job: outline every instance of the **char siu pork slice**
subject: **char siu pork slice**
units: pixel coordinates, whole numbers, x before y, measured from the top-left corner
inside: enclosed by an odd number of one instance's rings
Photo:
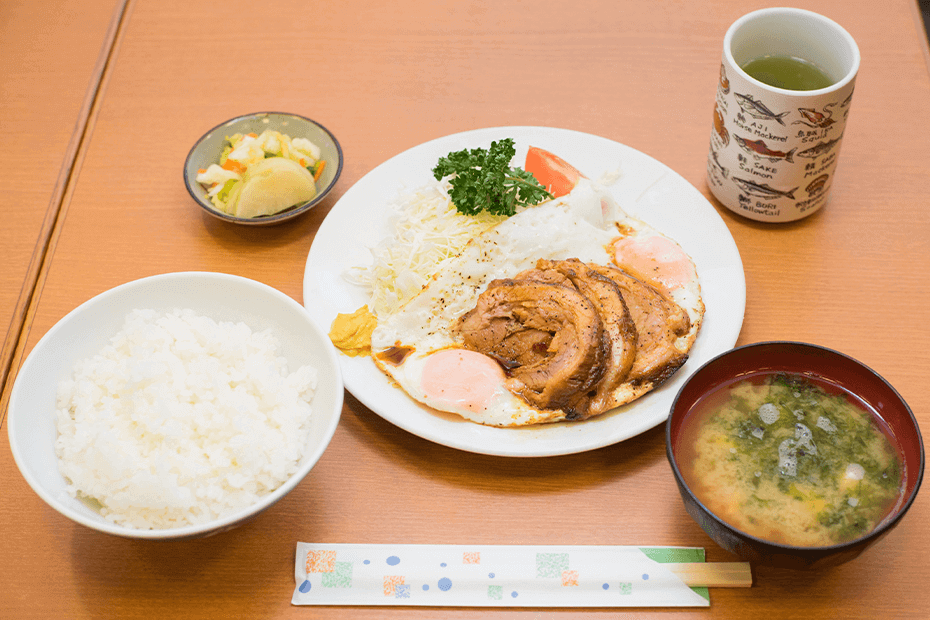
[[[686,362],[688,356],[677,349],[675,345],[676,340],[690,331],[690,321],[686,312],[675,302],[659,290],[635,278],[621,269],[607,266],[590,265],[593,270],[617,284],[632,318],[638,336],[636,357],[627,378],[629,382],[661,384]]]
[[[508,389],[520,395],[530,404],[541,409],[563,409],[569,418],[586,417],[578,408],[587,405],[583,396],[599,382],[605,371],[604,361],[611,351],[600,317],[593,303],[572,286],[530,279],[503,279],[493,281],[479,297],[475,308],[461,318],[460,328],[466,347],[496,358],[509,374]]]
[[[572,283],[575,288],[592,302],[601,318],[610,348],[609,354],[605,360],[605,371],[597,385],[585,395],[588,401],[584,412],[586,417],[600,414],[610,408],[614,390],[628,377],[636,356],[638,339],[635,326],[618,285],[611,279],[598,273],[587,265],[576,259],[558,261],[539,260],[536,270],[559,273]]]

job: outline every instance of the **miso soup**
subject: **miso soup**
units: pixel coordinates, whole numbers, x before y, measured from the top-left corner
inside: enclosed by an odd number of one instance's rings
[[[800,375],[757,373],[722,386],[697,403],[690,411],[676,450],[676,460],[687,484],[702,503],[720,518],[748,534],[780,544],[805,547],[826,546],[848,542],[871,532],[903,499],[903,461],[884,422],[861,401],[834,384]]]

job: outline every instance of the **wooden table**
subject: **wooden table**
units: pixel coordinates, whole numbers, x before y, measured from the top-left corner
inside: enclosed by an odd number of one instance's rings
[[[761,2],[430,2],[404,1],[378,9],[358,0],[323,5],[281,0],[259,5],[241,0],[131,0],[121,18],[99,94],[83,111],[87,128],[60,209],[13,358],[13,374],[40,337],[74,306],[118,284],[157,273],[190,270],[221,271],[254,278],[302,300],[302,271],[314,234],[328,211],[353,183],[385,159],[426,140],[473,128],[514,125],[556,126],[602,135],[645,152],[670,166],[710,198],[703,178],[722,38],[729,24]],[[470,454],[435,445],[392,426],[347,394],[340,427],[317,467],[295,491],[252,523],[214,538],[160,544],[109,537],[74,524],[47,507],[27,486],[13,463],[6,440],[0,443],[0,616],[12,618],[275,617],[376,618],[487,617],[488,609],[297,608],[290,606],[295,542],[546,544],[639,544],[703,546],[710,561],[733,561],[685,514],[666,460],[662,426],[607,449],[553,458],[511,459]],[[930,220],[925,159],[930,87],[922,32],[911,0],[871,3],[813,0],[798,3],[842,22],[861,46],[862,64],[831,203],[816,215],[789,226],[756,225],[716,205],[740,250],[747,280],[747,307],[739,344],[774,339],[805,340],[841,350],[874,368],[895,386],[930,430],[928,291]],[[322,206],[294,222],[265,230],[229,226],[201,213],[184,190],[180,169],[190,146],[208,127],[239,114],[262,110],[287,110],[319,120],[336,134],[347,156],[342,178]],[[927,615],[930,502],[923,493],[898,528],[855,562],[813,575],[757,567],[752,589],[714,589],[709,610],[637,610],[637,617],[680,616],[919,618]],[[49,121],[71,124],[86,78],[68,88],[71,108],[49,109]],[[5,218],[34,232],[37,213],[7,210]],[[617,614],[615,610],[555,610],[552,615],[576,618]],[[53,193],[55,173],[31,182],[35,195]],[[541,610],[494,610],[494,617],[538,618]],[[32,251],[19,247],[9,260],[22,275]],[[29,18],[23,27],[40,36],[46,22]],[[57,49],[81,42],[76,26]],[[4,96],[3,113],[16,112],[16,101]],[[40,126],[17,131],[46,137]],[[8,286],[19,286],[26,277],[13,274]],[[5,404],[13,381],[2,386]]]
[[[0,38],[3,42],[3,52],[0,56],[0,108],[3,114],[2,125],[7,144],[0,152],[0,167],[3,171],[4,188],[0,196],[0,211],[6,218],[0,230],[0,243],[6,264],[0,272],[0,370],[0,386],[6,378],[51,235],[84,134],[88,117],[110,53],[124,2],[115,0],[94,0],[77,5],[59,1],[36,3],[23,0],[11,0],[0,5]]]

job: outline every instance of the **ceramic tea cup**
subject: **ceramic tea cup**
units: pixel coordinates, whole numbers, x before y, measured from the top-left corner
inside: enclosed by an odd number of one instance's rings
[[[808,216],[826,205],[833,181],[860,62],[859,50],[852,36],[834,21],[810,11],[790,8],[769,8],[750,13],[737,20],[725,34],[707,166],[707,180],[710,190],[723,205],[742,216],[762,222],[789,222]],[[819,73],[823,81],[804,84],[805,72]],[[753,69],[752,60],[773,65],[758,72]]]

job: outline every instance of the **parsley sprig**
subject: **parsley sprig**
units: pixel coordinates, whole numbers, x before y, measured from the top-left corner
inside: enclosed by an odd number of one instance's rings
[[[450,198],[460,212],[473,215],[485,210],[493,214],[510,216],[515,213],[518,206],[534,205],[553,197],[536,179],[532,174],[518,167],[510,168],[510,162],[516,152],[511,137],[490,143],[490,149],[467,149],[450,153],[445,157],[440,158],[433,170],[434,177],[438,180],[450,175],[454,175],[450,180],[451,185]]]

